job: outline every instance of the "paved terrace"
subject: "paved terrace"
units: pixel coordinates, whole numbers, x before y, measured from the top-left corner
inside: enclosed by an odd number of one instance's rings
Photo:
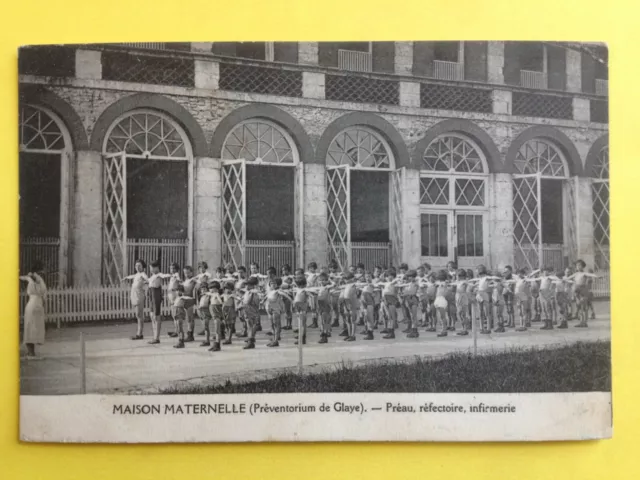
[[[160,345],[148,345],[145,341],[128,340],[135,330],[134,324],[118,325],[84,325],[48,330],[46,344],[40,347],[38,353],[43,360],[21,360],[21,394],[41,395],[80,394],[80,332],[84,333],[86,341],[86,380],[88,393],[157,393],[160,388],[183,383],[202,384],[268,378],[286,369],[296,368],[298,352],[290,331],[284,332],[279,348],[266,348],[269,337],[258,332],[256,349],[245,351],[243,338],[235,340],[233,345],[223,347],[221,352],[212,353],[199,346],[202,337],[196,337],[196,342],[187,344],[185,349],[173,349],[174,340],[164,334],[173,326],[167,320]],[[471,335],[464,337],[452,335],[442,339],[421,330],[419,339],[407,339],[401,334],[394,340],[382,340],[378,333],[374,341],[363,341],[359,335],[357,342],[343,342],[336,329],[328,344],[317,344],[319,334],[317,329],[311,329],[304,350],[305,371],[315,371],[343,362],[361,363],[386,358],[402,360],[416,356],[440,356],[459,351],[468,351],[473,345]],[[589,329],[574,328],[576,321],[571,321],[568,330],[540,331],[541,323],[534,323],[532,328],[525,332],[508,331],[502,334],[478,335],[479,351],[499,350],[515,347],[560,345],[579,341],[610,340],[610,325],[609,302],[597,302],[596,307],[597,319],[590,322]],[[151,324],[145,324],[145,334],[151,338]],[[264,317],[263,326],[269,324]]]

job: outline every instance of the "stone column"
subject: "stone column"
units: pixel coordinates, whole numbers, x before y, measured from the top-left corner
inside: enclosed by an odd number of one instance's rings
[[[102,219],[103,211],[103,167],[101,153],[94,151],[77,151],[75,162],[75,196],[71,211],[71,224],[69,245],[71,253],[71,273],[74,285],[99,285],[101,281],[103,230]]]
[[[581,53],[571,49],[566,49],[566,87],[569,92],[582,92],[582,70]]]
[[[206,260],[211,267],[220,265],[222,260],[221,249],[222,210],[221,205],[221,160],[205,157],[195,157],[194,176],[193,209],[193,263]]]
[[[512,92],[507,90],[496,90],[498,89],[492,91],[493,113],[498,114],[511,115],[512,111]]]
[[[507,265],[514,266],[513,211],[513,194],[512,175],[503,173],[491,175],[489,182],[489,221],[485,227],[488,227],[488,245],[489,251],[484,254],[488,258],[488,268],[501,270]]]
[[[99,51],[77,49],[75,57],[75,77],[81,79],[89,79],[98,80],[102,78],[101,52]]]
[[[488,83],[499,84],[504,84],[504,42],[499,42],[494,41],[488,42],[487,53],[487,77]]]
[[[302,95],[304,98],[321,99],[325,99],[325,73],[309,72],[302,72],[303,77]]]
[[[212,53],[212,49],[213,43],[211,42],[192,42],[191,45],[191,52],[206,53]]]
[[[577,257],[585,262],[589,268],[593,267],[595,262],[594,241],[593,208],[592,190],[590,178],[582,177],[578,177],[576,181],[576,199],[577,253]]]
[[[588,98],[584,98],[574,97],[572,105],[573,109],[573,119],[577,121],[590,122],[590,101]]]
[[[327,217],[326,194],[326,168],[324,164],[317,164],[305,163],[304,167],[303,192],[303,248],[304,256],[303,261],[305,265],[315,260],[319,265],[326,265],[328,260]],[[298,265],[303,269],[304,265]]]
[[[395,51],[394,60],[394,71],[396,74],[407,75],[411,75],[413,70],[413,42],[394,42]]]
[[[415,268],[420,264],[421,254],[421,227],[420,204],[420,170],[406,169],[405,174],[404,189],[402,193],[402,251],[401,249],[402,262],[407,263],[411,268]]]
[[[298,47],[298,60],[300,64],[305,64],[318,65],[318,42],[299,42]]]
[[[218,90],[219,86],[219,63],[217,62],[206,60],[197,59],[194,61],[195,77],[195,87],[197,88],[211,90]]]
[[[420,84],[415,82],[404,82],[400,81],[400,90],[399,95],[400,106],[411,107],[420,107]]]

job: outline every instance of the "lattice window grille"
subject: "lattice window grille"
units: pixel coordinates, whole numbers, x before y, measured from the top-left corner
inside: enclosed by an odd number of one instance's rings
[[[602,180],[609,180],[609,147],[605,145],[600,151],[597,156],[591,173],[594,178]]]
[[[54,119],[46,112],[28,105],[23,105],[20,111],[19,142],[21,151],[29,150],[35,151],[61,152],[65,147],[65,142],[63,133],[60,127]]]
[[[345,130],[339,133],[333,140],[330,145],[327,153],[326,162],[328,166],[348,165],[355,168],[376,169],[389,169],[393,168],[393,160],[388,146],[384,140],[376,133],[360,127]]]
[[[538,249],[541,231],[539,222],[538,177],[525,177],[523,178],[515,178],[513,183],[514,201],[513,215],[514,223],[514,244],[516,251],[516,256],[527,262],[529,267],[534,268],[538,268],[539,260],[539,254]]]
[[[594,230],[594,245],[596,249],[596,257],[602,265],[597,265],[601,268],[606,268],[609,266],[610,232],[610,219],[609,184],[607,180],[602,182],[592,182],[592,189],[593,214]]]
[[[610,264],[610,201],[609,196],[610,192],[609,187],[609,147],[605,146],[600,151],[597,157],[591,173],[593,177],[592,184],[592,202],[594,233],[594,245],[596,253],[596,263],[598,268],[605,269],[609,268]]]
[[[328,216],[327,227],[328,238],[330,250],[330,256],[336,260],[342,269],[346,268],[350,259],[350,182],[349,167],[343,167],[341,168],[332,168],[327,170],[327,212]]]
[[[222,229],[224,250],[223,252],[224,260],[232,263],[237,267],[244,264],[246,231],[245,226],[246,219],[245,200],[245,190],[246,186],[245,167],[243,163],[222,165],[222,198],[223,208]]]
[[[193,59],[141,55],[118,52],[103,51],[102,56],[103,79],[136,83],[195,87],[195,69]]]
[[[420,203],[423,205],[441,205],[445,206],[450,204],[450,196],[449,179],[438,177],[424,177],[420,179]]]
[[[296,97],[302,97],[302,72],[277,68],[271,68],[258,66],[221,63],[220,68],[219,88],[223,90]]]
[[[261,121],[248,121],[240,124],[233,128],[224,142],[222,155],[224,159],[243,159],[256,164],[266,164],[293,165],[298,162],[297,154],[292,141],[284,131],[269,122]]]
[[[460,173],[487,173],[483,154],[476,144],[463,137],[454,135],[443,135],[433,140],[426,149],[423,155],[422,169],[430,171]]]
[[[563,155],[555,145],[542,140],[531,140],[524,143],[517,154],[514,164],[518,172],[522,174],[531,174],[540,173],[542,177],[559,178],[564,178],[568,177],[568,170]]]
[[[485,113],[492,113],[493,109],[492,91],[488,89],[455,86],[439,84],[420,83],[420,104],[421,108],[461,111]]]
[[[535,117],[562,119],[573,120],[573,102],[572,97],[564,96],[539,94],[520,92],[513,92],[512,97],[512,115]]]
[[[399,82],[397,81],[375,79],[364,76],[354,75],[326,75],[325,80],[325,99],[330,100],[364,103],[399,105]]]
[[[126,263],[126,187],[126,159],[124,155],[108,157],[104,159],[104,208],[103,212],[104,224],[104,236],[103,275],[105,283],[112,285],[119,284],[121,278],[125,275]]]
[[[187,141],[171,120],[155,113],[143,112],[137,112],[128,115],[115,124],[107,136],[105,148],[106,153],[116,153],[125,152],[130,158],[146,158],[180,160],[189,160]]]
[[[455,184],[455,204],[461,206],[474,206],[481,207],[485,205],[485,179],[456,179]]]

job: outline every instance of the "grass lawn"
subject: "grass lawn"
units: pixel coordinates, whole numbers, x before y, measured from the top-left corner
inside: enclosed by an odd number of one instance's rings
[[[611,390],[611,351],[610,342],[598,341],[551,348],[521,348],[482,354],[476,357],[466,353],[457,353],[438,359],[418,358],[408,363],[386,360],[363,366],[344,365],[327,367],[326,371],[300,376],[294,373],[282,373],[271,379],[244,383],[204,386],[173,387],[163,390],[161,394],[209,394],[349,392],[473,393],[585,392]]]

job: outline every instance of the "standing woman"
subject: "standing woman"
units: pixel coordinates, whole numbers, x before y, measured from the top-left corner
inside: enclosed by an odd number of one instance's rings
[[[139,259],[135,263],[135,274],[123,278],[123,281],[128,280],[132,280],[130,299],[136,313],[137,323],[137,331],[136,335],[132,336],[130,340],[143,340],[144,309],[145,305],[145,286],[150,281],[145,272],[146,264],[143,260]]]
[[[37,359],[35,349],[36,344],[40,345],[44,344],[45,338],[45,322],[44,299],[47,289],[44,281],[42,278],[43,264],[36,260],[29,274],[25,276],[20,276],[20,280],[27,281],[27,293],[29,298],[24,313],[24,330],[23,341],[26,345],[27,349],[27,359]]]

